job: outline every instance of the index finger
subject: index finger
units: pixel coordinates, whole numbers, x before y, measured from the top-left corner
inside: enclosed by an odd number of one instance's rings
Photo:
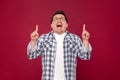
[[[35,31],[38,32],[38,25],[36,25],[36,27]]]
[[[83,24],[83,31],[85,31],[85,24]]]

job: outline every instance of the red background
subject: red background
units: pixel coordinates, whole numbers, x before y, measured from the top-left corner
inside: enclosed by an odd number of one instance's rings
[[[29,60],[27,57],[26,49],[27,45],[30,40],[30,33],[35,30],[35,25],[38,24],[39,26],[39,34],[47,33],[47,32],[51,31],[50,24],[50,18],[54,12],[58,9],[64,10],[66,13],[68,17],[69,21],[69,25],[68,30],[72,33],[74,33],[80,36],[81,36],[82,28],[82,26],[85,22],[86,26],[86,29],[90,32],[91,36],[90,41],[92,45],[93,49],[91,60],[87,61],[83,61],[78,58],[77,65],[77,80],[120,80],[120,50],[119,52],[120,46],[120,42],[119,44],[120,38],[119,34],[120,32],[120,6],[119,2],[116,0],[58,0],[60,1],[54,0],[4,0],[0,0],[0,80],[40,80],[41,78],[41,56],[34,60]]]

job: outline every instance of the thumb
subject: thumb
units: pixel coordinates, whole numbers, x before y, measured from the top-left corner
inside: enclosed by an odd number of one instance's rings
[[[35,31],[38,32],[38,25],[36,25],[36,27]]]

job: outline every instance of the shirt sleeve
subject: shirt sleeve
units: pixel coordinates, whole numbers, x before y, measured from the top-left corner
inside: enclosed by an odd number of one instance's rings
[[[36,42],[35,46],[33,50],[31,50],[31,43],[30,41],[27,47],[27,54],[29,59],[34,59],[38,57],[42,52],[43,48],[42,47],[42,37],[40,37]]]
[[[79,57],[83,60],[89,60],[91,56],[92,48],[90,43],[89,42],[89,47],[88,51],[87,51],[82,42],[80,38],[78,38],[77,41],[77,52]]]

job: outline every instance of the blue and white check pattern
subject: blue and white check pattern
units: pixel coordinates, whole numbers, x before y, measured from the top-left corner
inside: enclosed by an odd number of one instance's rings
[[[40,55],[41,53],[42,57],[42,80],[53,80],[54,76],[55,62],[56,53],[56,49],[57,43],[53,33],[53,31],[49,32],[51,33],[44,34],[41,36],[39,38],[36,43],[36,46],[33,51],[30,50],[31,44],[30,46],[30,42],[27,49],[27,52],[29,59],[34,59]],[[83,45],[81,40],[77,35],[69,33],[68,31],[66,35],[67,36],[65,36],[63,44],[64,54],[64,69],[66,80],[76,80],[76,58],[78,55],[81,59],[85,60],[89,60],[90,58],[90,54],[92,50],[91,46],[90,45],[89,43],[89,51],[86,51],[85,47]]]

